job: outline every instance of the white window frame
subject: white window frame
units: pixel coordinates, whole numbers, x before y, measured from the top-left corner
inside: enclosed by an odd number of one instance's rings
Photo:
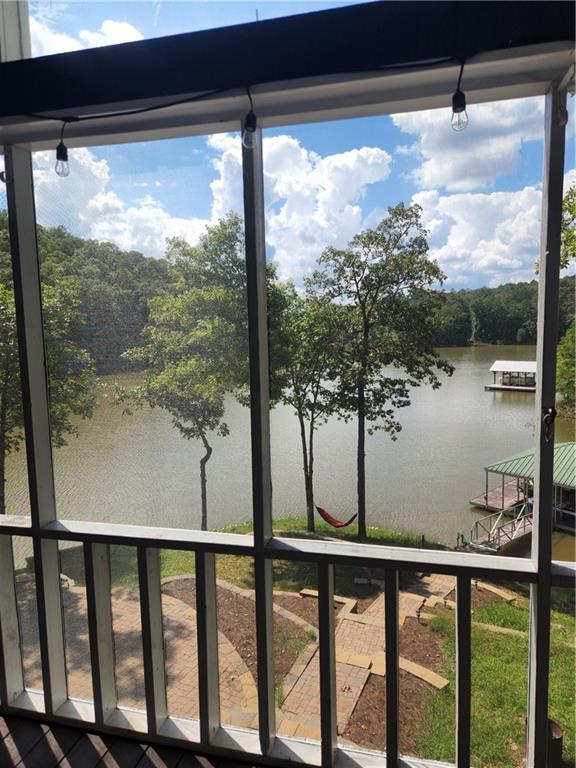
[[[531,605],[528,722],[528,767],[544,766],[548,741],[548,691],[551,586],[573,584],[575,565],[551,562],[551,529],[553,444],[542,427],[542,416],[554,406],[562,188],[564,158],[566,89],[573,72],[573,52],[562,43],[527,49],[515,49],[478,56],[467,64],[466,90],[469,103],[546,94],[545,147],[538,317],[534,526],[532,557],[525,560],[496,556],[273,537],[272,529],[262,141],[261,127],[447,106],[458,69],[447,65],[387,73],[333,76],[253,88],[252,94],[260,124],[255,151],[243,150],[243,165],[251,392],[251,424],[254,534],[249,536],[57,519],[54,486],[31,157],[32,150],[55,146],[60,125],[51,120],[19,120],[0,126],[0,144],[4,144],[32,518],[0,517],[0,645],[0,714],[23,714],[111,733],[143,735],[159,743],[188,744],[201,753],[245,757],[262,764],[318,766],[351,765],[421,766],[441,764],[401,758],[398,753],[398,572],[432,571],[457,576],[457,741],[455,766],[470,767],[470,670],[471,656],[470,581],[474,578],[517,580],[531,585]],[[335,656],[333,611],[334,566],[359,564],[382,568],[386,575],[386,629],[387,755],[338,746],[336,737]],[[321,743],[278,736],[275,731],[272,588],[272,560],[312,561],[318,566],[321,721]],[[242,554],[254,559],[258,669],[259,729],[254,731],[223,727],[219,720],[215,561],[215,554]],[[196,557],[200,706],[199,722],[167,715],[166,684],[162,653],[159,548],[195,551]],[[247,109],[246,93],[236,92],[155,112],[70,125],[66,140],[70,147],[155,139],[239,129]],[[137,546],[142,619],[146,714],[118,707],[114,679],[110,601],[109,546],[116,544]],[[80,542],[84,549],[94,703],[81,702],[67,697],[58,552],[58,540]],[[26,691],[17,661],[20,653],[11,539],[22,535],[33,541],[44,693]]]

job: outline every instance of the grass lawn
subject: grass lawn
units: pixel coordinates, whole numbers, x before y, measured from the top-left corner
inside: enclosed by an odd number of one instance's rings
[[[297,591],[305,587],[317,588],[316,568],[314,564],[278,560],[274,562],[274,585],[278,590]],[[111,564],[113,586],[134,587],[138,585],[136,547],[115,545],[111,547]],[[254,588],[252,558],[229,555],[217,555],[217,577],[246,588]],[[444,549],[443,545],[430,541],[425,541],[423,546],[421,536],[404,532],[390,531],[378,528],[369,528],[369,543],[401,547],[423,547],[433,549]],[[194,573],[195,563],[194,553],[188,551],[161,549],[161,578]],[[354,582],[355,576],[382,578],[382,573],[373,569],[336,568],[335,587],[337,594],[352,595],[357,588]],[[82,548],[74,548],[61,551],[62,570],[79,585],[84,585]],[[357,529],[354,525],[342,530],[335,529],[321,520],[316,526],[316,536],[321,537],[327,536],[357,543]],[[305,533],[305,518],[284,518],[274,522],[274,531],[285,536],[301,535],[313,536]],[[228,526],[225,531],[229,533],[243,534],[252,533],[252,523]]]
[[[524,752],[524,719],[526,711],[527,683],[528,636],[496,634],[473,625],[472,638],[472,723],[471,744],[474,766],[485,768],[508,768],[521,765]],[[450,680],[450,686],[442,691],[432,691],[428,697],[426,719],[429,725],[420,733],[419,754],[431,759],[454,761],[455,683],[455,617],[451,611],[440,608],[430,626],[437,633],[448,659],[442,673]],[[564,758],[566,767],[574,765],[575,753],[575,711],[574,690],[575,670],[575,616],[553,610],[552,619],[550,686],[550,716],[564,728]],[[527,601],[521,599],[518,605],[510,605],[498,600],[490,601],[473,615],[474,621],[527,631],[529,618]]]

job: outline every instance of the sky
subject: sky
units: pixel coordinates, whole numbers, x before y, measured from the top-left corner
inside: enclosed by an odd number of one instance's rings
[[[429,233],[430,256],[439,262],[446,276],[445,289],[473,288],[534,279],[534,266],[539,250],[544,98],[535,98],[468,106],[469,126],[461,134],[450,130],[450,110],[445,109],[265,130],[263,147],[265,175],[267,251],[282,277],[301,285],[326,246],[343,247],[358,232],[377,225],[390,207],[401,201],[422,206],[422,221]],[[239,134],[216,135],[136,144],[70,150],[71,175],[63,179],[53,174],[54,152],[38,152],[35,156],[35,188],[39,223],[48,226],[63,225],[75,235],[113,241],[121,248],[138,250],[149,256],[162,257],[167,237],[179,236],[194,244],[207,227],[230,211],[242,212],[241,151]],[[32,53],[36,56],[142,39],[347,5],[333,2],[162,2],[41,2],[30,2]],[[565,186],[576,182],[574,167],[574,125],[569,120]]]

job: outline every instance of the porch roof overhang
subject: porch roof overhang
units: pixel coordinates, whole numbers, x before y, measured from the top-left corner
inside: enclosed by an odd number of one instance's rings
[[[463,85],[469,103],[537,95],[546,92],[551,81],[569,83],[573,77],[574,5],[570,2],[390,2],[372,3],[260,22],[0,64],[4,95],[0,104],[0,143],[27,143],[35,149],[54,146],[63,116],[99,117],[67,126],[67,144],[74,146],[236,130],[249,107],[247,88],[252,92],[260,125],[271,126],[450,106],[461,60],[466,61]],[[163,109],[127,115],[118,112],[159,107]]]
[[[556,443],[554,450],[554,465],[553,484],[559,486],[570,489],[574,489],[576,485],[576,442]],[[530,480],[534,478],[534,450],[527,450],[492,464],[485,467],[485,471]]]

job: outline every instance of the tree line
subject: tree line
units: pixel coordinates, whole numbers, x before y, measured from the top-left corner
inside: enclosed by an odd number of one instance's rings
[[[78,419],[92,416],[97,374],[139,369],[144,373],[138,387],[116,389],[126,414],[143,405],[165,409],[182,437],[199,441],[205,449],[199,464],[202,529],[208,526],[207,474],[213,435],[228,435],[225,402],[229,395],[245,406],[248,402],[249,378],[244,241],[242,219],[231,213],[206,231],[195,247],[178,238],[168,240],[164,259],[149,259],[137,252],[124,252],[113,245],[72,236],[62,228],[38,228],[46,343],[49,369],[53,442],[58,445],[77,430]],[[267,271],[271,406],[281,402],[295,410],[300,434],[308,530],[314,530],[314,440],[317,430],[332,416],[356,422],[356,471],[358,528],[360,537],[367,536],[365,462],[367,434],[384,429],[394,441],[401,427],[397,412],[410,404],[411,389],[426,384],[436,389],[453,368],[436,351],[441,344],[502,341],[501,307],[526,328],[530,318],[521,315],[535,302],[536,284],[447,293],[440,290],[445,275],[429,255],[419,206],[397,204],[375,228],[357,234],[344,249],[326,247],[302,291],[278,279],[272,263]],[[20,448],[23,437],[14,310],[6,215],[0,212],[0,512],[5,511],[5,455]],[[563,279],[563,316],[568,324],[573,309],[568,297],[574,279]],[[466,320],[470,330],[465,340]]]
[[[479,344],[536,344],[537,320],[538,282],[534,280],[530,282],[507,284],[492,288],[483,287],[478,289],[447,292],[446,301],[440,313],[437,346],[463,346]],[[563,337],[574,318],[574,296],[575,280],[574,275],[560,278],[559,338]]]

